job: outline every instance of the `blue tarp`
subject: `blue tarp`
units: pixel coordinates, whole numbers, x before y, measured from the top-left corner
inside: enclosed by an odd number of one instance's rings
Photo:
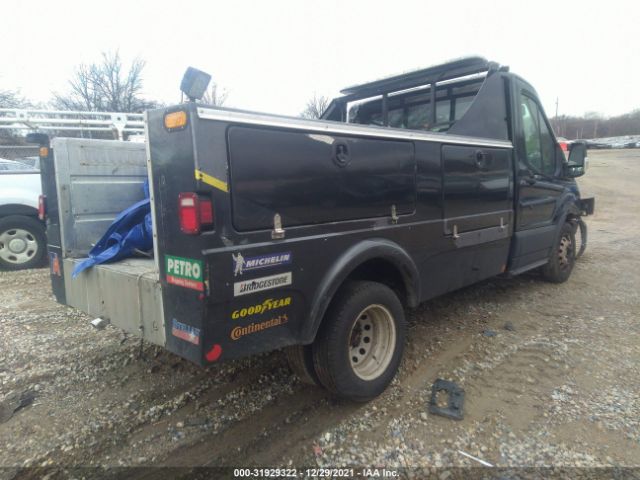
[[[88,257],[74,268],[72,275],[73,278],[86,269],[98,264],[113,262],[132,256],[134,250],[147,251],[153,249],[153,238],[148,185],[146,180],[144,186],[145,199],[136,203],[119,214],[103,236],[89,252]]]

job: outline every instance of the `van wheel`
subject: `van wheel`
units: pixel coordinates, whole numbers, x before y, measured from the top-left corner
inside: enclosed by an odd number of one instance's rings
[[[314,369],[313,360],[312,347],[309,345],[295,345],[284,348],[288,363],[293,373],[297,375],[303,383],[320,386],[321,384]]]
[[[16,270],[36,267],[40,265],[45,254],[46,250],[46,238],[44,226],[39,221],[34,218],[25,216],[11,215],[0,219],[0,268],[7,270]]]
[[[322,385],[335,395],[356,401],[367,401],[381,394],[394,378],[400,363],[404,347],[406,324],[402,305],[396,294],[388,287],[379,282],[349,282],[341,288],[328,309],[313,347],[314,369]]]
[[[563,283],[569,278],[575,264],[576,256],[575,239],[574,228],[568,223],[564,223],[561,229],[560,235],[558,240],[547,264],[543,267],[542,272],[544,278],[548,281],[555,283]]]

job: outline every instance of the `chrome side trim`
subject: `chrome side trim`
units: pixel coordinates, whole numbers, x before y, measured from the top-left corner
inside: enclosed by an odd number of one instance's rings
[[[345,135],[359,135],[371,137],[432,142],[449,144],[504,148],[513,148],[511,142],[464,136],[422,132],[410,130],[350,124],[334,122],[300,119],[289,117],[206,108],[198,107],[197,111],[198,117],[202,119],[215,120],[237,123],[266,126]]]

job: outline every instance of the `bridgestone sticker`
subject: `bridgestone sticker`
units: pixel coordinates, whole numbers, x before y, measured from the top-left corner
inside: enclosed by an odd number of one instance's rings
[[[234,283],[234,296],[240,296],[257,292],[276,288],[293,284],[292,283],[292,272],[286,272],[286,273],[253,279]]]
[[[198,260],[173,256],[169,255],[165,255],[166,278],[167,283],[204,292],[203,273],[203,265],[202,261]]]

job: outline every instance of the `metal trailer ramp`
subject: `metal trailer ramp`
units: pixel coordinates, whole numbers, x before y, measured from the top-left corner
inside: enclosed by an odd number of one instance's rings
[[[52,143],[54,158],[61,241],[63,256],[62,264],[67,304],[95,317],[106,319],[115,326],[155,344],[164,346],[166,341],[163,317],[162,299],[157,260],[152,258],[131,258],[112,263],[93,266],[73,278],[72,271],[87,255],[92,246],[99,240],[119,213],[145,197],[143,185],[149,174],[146,153],[144,144],[118,141],[69,138],[55,138]]]

